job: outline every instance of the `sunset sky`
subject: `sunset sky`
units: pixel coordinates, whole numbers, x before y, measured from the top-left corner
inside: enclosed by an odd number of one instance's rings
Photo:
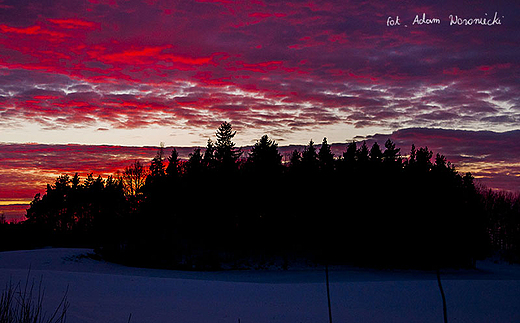
[[[379,135],[417,134],[407,139],[406,144],[426,142],[474,173],[498,174],[493,188],[520,190],[520,132],[520,83],[520,3],[513,1],[304,1],[167,0],[0,0],[0,163],[4,164],[0,172],[0,202],[34,196],[34,185],[28,189],[20,184],[25,171],[36,182],[43,167],[48,175],[61,172],[69,154],[45,168],[57,144],[81,144],[74,149],[95,158],[91,145],[132,146],[157,146],[162,141],[168,146],[203,146],[223,120],[229,121],[238,132],[236,144],[249,146],[266,133],[281,145],[304,144],[311,139],[319,143],[324,136],[331,142],[344,143],[355,138],[375,138]],[[479,18],[488,25],[450,25],[450,15],[454,18]],[[52,152],[42,155],[19,154],[44,144]],[[99,168],[87,160],[85,169],[102,174],[121,165]],[[398,15],[401,26],[388,26],[390,16],[394,21]],[[425,18],[433,24],[413,24],[417,14],[417,20]]]

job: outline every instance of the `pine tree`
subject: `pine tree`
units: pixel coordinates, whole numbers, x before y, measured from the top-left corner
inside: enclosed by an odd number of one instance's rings
[[[304,149],[302,153],[302,166],[306,172],[314,172],[318,170],[318,157],[314,143],[311,138],[309,143]]]
[[[400,167],[401,165],[400,149],[395,147],[395,143],[393,143],[389,138],[385,143],[385,150],[383,153],[383,162],[385,166],[390,167]]]
[[[278,151],[278,147],[277,143],[273,140],[269,139],[267,135],[263,135],[260,140],[255,143],[249,154],[248,162],[253,168],[255,172],[263,174],[272,174],[276,173],[281,170],[281,161],[282,157]]]
[[[374,165],[378,165],[382,162],[383,154],[381,151],[380,147],[377,142],[376,143],[375,141],[370,150],[369,156],[370,162]]]
[[[160,178],[164,176],[165,176],[164,163],[164,145],[161,143],[159,150],[156,155],[152,160],[150,167],[150,177],[154,179]]]
[[[218,129],[216,133],[217,141],[216,140],[215,158],[221,167],[228,170],[236,167],[236,163],[242,152],[234,146],[235,144],[232,140],[235,135],[236,135],[236,131],[232,131],[232,124],[225,122],[223,122]]]
[[[193,152],[189,154],[189,158],[185,165],[186,175],[189,176],[199,176],[203,169],[203,157],[201,153],[201,149],[199,148],[195,148]]]
[[[432,151],[428,150],[428,146],[423,148],[419,148],[417,151],[416,156],[417,168],[422,172],[427,172],[431,169],[432,165],[431,160],[433,153]]]
[[[414,168],[417,161],[416,159],[416,155],[417,151],[414,144],[412,144],[411,148],[410,155],[407,161],[407,167],[410,168]]]
[[[327,138],[325,137],[322,142],[318,155],[319,165],[321,171],[327,173],[331,173],[334,169],[334,155],[331,150],[331,146],[327,143]]]
[[[205,169],[210,170],[214,169],[215,167],[216,162],[215,157],[215,147],[213,141],[210,139],[208,139],[206,149],[203,158],[203,165]]]
[[[179,177],[180,170],[179,163],[178,154],[175,148],[174,148],[171,153],[171,154],[168,158],[168,165],[166,169],[166,174],[170,179],[174,179]]]
[[[363,141],[362,146],[356,151],[356,155],[357,163],[360,167],[366,167],[368,164],[370,158],[369,157],[369,151],[368,146],[367,146],[365,141]]]
[[[75,190],[79,189],[80,185],[80,181],[78,173],[75,173],[75,174],[71,181],[73,191],[74,190]]]
[[[355,167],[356,162],[357,158],[356,155],[357,149],[357,145],[355,141],[352,141],[352,142],[348,144],[347,149],[343,154],[343,158],[342,162],[345,170],[350,171],[354,169]]]
[[[289,168],[291,172],[298,172],[301,166],[301,156],[300,152],[296,149],[293,151],[292,151],[289,162]]]

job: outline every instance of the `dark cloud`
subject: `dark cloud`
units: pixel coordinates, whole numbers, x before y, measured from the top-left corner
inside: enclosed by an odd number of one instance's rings
[[[490,188],[514,191],[520,191],[520,179],[518,175],[520,171],[520,130],[504,132],[452,130],[442,129],[412,128],[399,130],[387,135],[375,135],[365,138],[372,141],[378,141],[381,146],[390,137],[401,149],[403,155],[409,154],[412,143],[419,147],[427,147],[435,153],[443,154],[461,171],[469,171],[483,183]]]

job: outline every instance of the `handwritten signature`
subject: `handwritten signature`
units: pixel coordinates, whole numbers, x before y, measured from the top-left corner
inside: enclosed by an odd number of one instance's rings
[[[492,26],[501,25],[504,16],[499,16],[498,12],[495,12],[493,17],[489,17],[486,12],[483,17],[464,17],[457,15],[450,14],[447,20],[450,26],[469,26],[473,25]],[[421,13],[423,15],[417,14],[410,25],[412,26],[419,25],[440,25],[442,22],[441,18],[437,17],[430,17],[425,13]],[[403,21],[401,20],[400,16],[388,16],[386,23],[387,27],[392,27],[401,26],[408,27],[408,23],[403,25]]]

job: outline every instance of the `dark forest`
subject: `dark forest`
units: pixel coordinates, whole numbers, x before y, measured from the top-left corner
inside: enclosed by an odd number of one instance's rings
[[[223,122],[216,132],[216,141],[208,140],[206,150],[195,149],[186,160],[180,160],[175,149],[168,153],[162,146],[148,166],[136,161],[119,174],[105,179],[91,175],[82,181],[77,174],[73,176],[63,175],[47,186],[45,195],[35,195],[23,223],[0,225],[1,249],[33,248],[47,246],[83,246],[95,248],[99,255],[109,260],[135,266],[197,270],[261,268],[288,268],[293,264],[343,264],[384,268],[407,268],[432,269],[448,267],[473,268],[476,260],[498,253],[507,260],[517,262],[520,258],[520,199],[518,195],[492,191],[476,184],[470,173],[460,174],[444,156],[423,148],[412,147],[405,157],[390,139],[383,145],[351,142],[341,156],[334,156],[326,139],[318,146],[311,140],[302,152],[292,151],[289,163],[283,163],[277,144],[266,135],[260,138],[247,154],[236,147],[232,139],[236,133],[228,122]]]

